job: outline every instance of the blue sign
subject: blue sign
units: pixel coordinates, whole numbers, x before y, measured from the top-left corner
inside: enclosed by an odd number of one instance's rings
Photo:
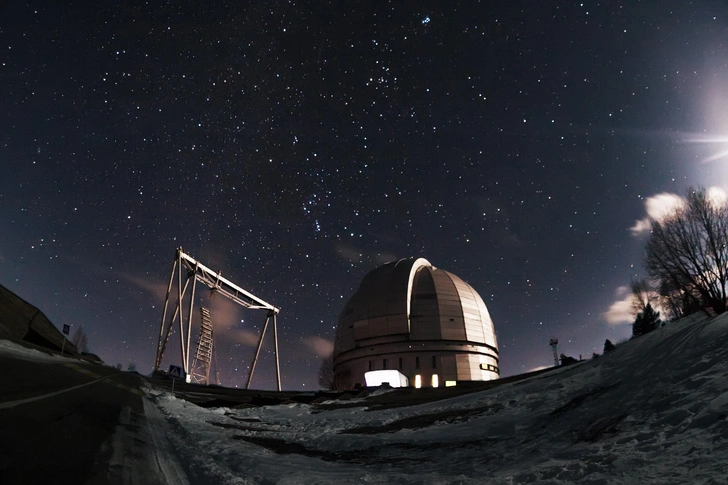
[[[168,373],[170,377],[178,378],[182,379],[184,376],[184,372],[182,368],[178,366],[171,365],[170,364]]]

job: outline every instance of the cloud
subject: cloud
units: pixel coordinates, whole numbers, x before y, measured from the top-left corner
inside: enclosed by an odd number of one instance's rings
[[[260,335],[265,322],[265,312],[254,310],[247,310],[230,300],[218,294],[213,294],[206,298],[204,304],[209,310],[216,337],[251,347],[257,347]],[[266,340],[271,339],[272,325],[270,323],[266,335]]]
[[[336,253],[339,258],[349,263],[360,263],[363,258],[363,253],[358,249],[352,246],[347,245],[343,244],[338,244],[336,248]]]
[[[151,293],[158,301],[164,301],[167,291],[167,285],[163,282],[123,272],[119,274],[119,276],[129,282],[142,289]]]
[[[728,202],[728,194],[726,194],[725,190],[719,187],[709,187],[707,190],[707,196],[710,201],[717,206],[722,207],[726,206]]]
[[[341,260],[352,264],[369,263],[373,263],[378,266],[394,261],[398,259],[394,253],[388,252],[379,252],[369,254],[362,250],[354,246],[339,243],[335,248],[336,256]]]
[[[397,258],[394,253],[384,252],[386,253],[377,253],[372,256],[372,258],[377,265],[383,265],[390,262],[395,261]]]
[[[616,295],[619,299],[611,304],[610,308],[601,315],[610,326],[616,326],[622,324],[632,323],[634,319],[634,316],[632,312],[632,297],[630,289],[628,286],[619,286],[616,291]]]
[[[231,341],[250,347],[257,347],[259,340],[259,334],[255,332],[249,330],[245,330],[232,328],[223,329],[222,333],[227,341]]]
[[[684,198],[672,193],[661,193],[647,198],[645,201],[645,209],[648,217],[637,220],[630,229],[634,236],[638,236],[642,234],[649,233],[652,227],[652,221],[661,222],[685,206],[686,202]],[[728,205],[728,195],[725,190],[719,187],[712,186],[707,189],[707,197],[715,206],[722,207]]]
[[[650,232],[652,227],[651,225],[651,221],[649,218],[645,218],[636,221],[634,226],[631,227],[630,230],[635,237],[641,234],[646,234]]]
[[[316,336],[304,338],[304,345],[317,356],[321,358],[327,357],[333,353],[334,345],[332,341]]]
[[[653,221],[661,222],[680,208],[684,206],[685,200],[681,197],[675,194],[669,193],[661,193],[647,198],[645,201],[645,209],[647,213],[647,217],[636,221],[634,226],[630,228],[631,232],[636,236],[641,234],[648,233],[651,229]]]

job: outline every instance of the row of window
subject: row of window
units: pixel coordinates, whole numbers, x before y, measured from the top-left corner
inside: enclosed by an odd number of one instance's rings
[[[500,374],[499,368],[496,366],[491,364],[487,364],[481,363],[480,366],[481,370],[486,370],[494,372],[498,374]]]
[[[440,386],[439,378],[438,374],[433,374],[431,378],[431,386],[436,388]],[[414,387],[418,389],[422,387],[422,376],[419,374],[415,375]],[[444,383],[445,387],[451,387],[457,385],[457,381],[451,380],[446,380]]]
[[[387,358],[382,359],[382,369],[385,370],[389,369],[389,362]],[[432,369],[437,368],[437,357],[432,355]],[[415,369],[420,369],[420,358],[418,355],[415,359]],[[398,366],[399,370],[403,370],[403,358],[399,356],[398,362]],[[374,370],[374,361],[370,360],[368,363],[369,371]]]

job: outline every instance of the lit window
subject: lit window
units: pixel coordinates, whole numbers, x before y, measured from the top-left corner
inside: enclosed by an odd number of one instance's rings
[[[445,387],[451,387],[456,386],[457,382],[458,381],[450,380],[446,380],[445,383]]]
[[[422,380],[421,375],[417,374],[419,375],[415,375],[415,388],[419,389],[420,388],[422,387]]]
[[[439,387],[439,378],[437,374],[433,374],[432,377],[432,387],[434,388]]]

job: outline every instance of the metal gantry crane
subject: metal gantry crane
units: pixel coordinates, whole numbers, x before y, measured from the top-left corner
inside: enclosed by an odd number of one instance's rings
[[[272,320],[277,383],[277,389],[281,391],[280,369],[277,332],[277,316],[279,309],[241,288],[199,262],[178,248],[176,252],[163,310],[154,371],[159,371],[165,350],[172,332],[175,320],[179,323],[181,355],[184,371],[191,380],[190,349],[195,290],[198,281],[217,294],[221,295],[246,308],[266,310],[265,320],[246,385],[249,390],[268,325]],[[171,318],[167,320],[170,299],[175,281],[175,271],[177,275],[176,302]],[[188,312],[184,311],[184,298],[188,296]],[[209,363],[205,372],[209,379]],[[212,344],[210,344],[210,358],[212,355]],[[210,325],[210,336],[212,339],[212,329]],[[200,345],[198,345],[198,355],[200,350]],[[191,292],[187,295],[191,285]]]

